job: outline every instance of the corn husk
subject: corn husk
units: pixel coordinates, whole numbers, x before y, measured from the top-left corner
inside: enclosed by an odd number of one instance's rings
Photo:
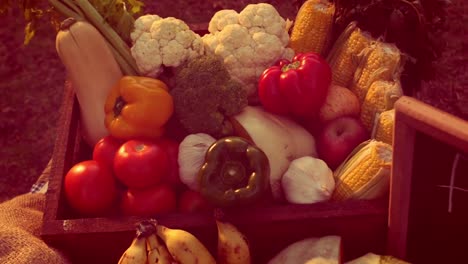
[[[331,199],[337,201],[351,199],[373,199],[381,197],[388,193],[390,181],[390,177],[392,162],[392,146],[383,142],[372,139],[362,143],[355,148],[341,165],[334,171],[335,183],[335,190]]]

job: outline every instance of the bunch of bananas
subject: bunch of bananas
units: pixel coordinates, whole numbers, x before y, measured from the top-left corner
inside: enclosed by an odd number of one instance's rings
[[[231,223],[216,219],[218,234],[217,261],[201,241],[192,234],[182,229],[172,229],[159,224],[154,220],[143,221],[138,224],[136,235],[128,249],[124,252],[117,264],[170,264],[174,263],[187,264],[201,263],[208,264],[221,263],[228,264],[232,263],[245,264],[251,264],[251,258],[250,251],[246,237]]]

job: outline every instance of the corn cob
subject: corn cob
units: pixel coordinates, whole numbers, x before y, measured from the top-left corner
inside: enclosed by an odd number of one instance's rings
[[[291,33],[289,47],[293,49],[297,55],[297,53],[315,52],[323,55],[324,49],[325,49],[329,39],[334,21],[335,5],[326,0],[308,0],[303,3],[297,14]]]
[[[369,140],[362,143],[357,147],[353,151],[342,164],[338,167],[334,173],[336,183],[334,192],[331,199],[337,201],[349,199],[373,199],[384,195],[389,190],[390,175],[392,160],[392,146],[383,142],[373,140]]]
[[[376,139],[376,140],[384,142],[391,145],[393,144],[393,133],[395,117],[395,109],[391,109],[383,112],[379,115],[375,128],[373,130],[376,132],[373,132],[372,138]]]
[[[348,25],[335,42],[327,57],[327,60],[332,70],[333,83],[341,86],[348,87],[353,78],[355,72],[359,64],[359,62],[364,50],[371,46],[374,40],[369,33],[363,31],[357,27],[357,22],[353,21]]]
[[[350,88],[358,97],[361,103],[363,102],[371,83],[377,80],[392,80],[401,72],[402,66],[401,54],[396,45],[378,41],[367,53],[361,61],[360,64],[357,68],[355,74],[351,83]]]
[[[361,106],[360,118],[364,126],[370,131],[371,131],[374,126],[376,119],[376,115],[384,111],[392,109],[396,100],[402,96],[403,92],[399,81],[389,81],[377,80],[371,84],[364,100]]]

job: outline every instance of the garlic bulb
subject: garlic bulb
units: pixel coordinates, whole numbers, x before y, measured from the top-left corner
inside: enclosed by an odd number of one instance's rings
[[[199,187],[198,173],[205,160],[205,156],[206,152],[211,145],[217,140],[211,136],[207,134],[201,133],[187,135],[182,141],[179,146],[178,162],[179,166],[179,175],[181,182],[188,186],[191,190],[198,191]]]
[[[298,204],[309,204],[330,199],[335,187],[335,183],[332,170],[327,165],[324,161],[319,159],[308,156],[306,156],[293,160],[287,170],[283,175],[281,181],[282,186],[285,197],[288,202]]]

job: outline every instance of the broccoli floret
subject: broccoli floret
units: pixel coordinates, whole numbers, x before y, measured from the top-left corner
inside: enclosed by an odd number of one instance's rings
[[[175,85],[171,91],[174,102],[175,117],[188,133],[206,133],[216,137],[223,136],[230,133],[227,118],[238,113],[247,105],[247,93],[239,83],[231,78],[222,61],[216,55],[205,55],[192,60],[178,70],[174,77]]]

